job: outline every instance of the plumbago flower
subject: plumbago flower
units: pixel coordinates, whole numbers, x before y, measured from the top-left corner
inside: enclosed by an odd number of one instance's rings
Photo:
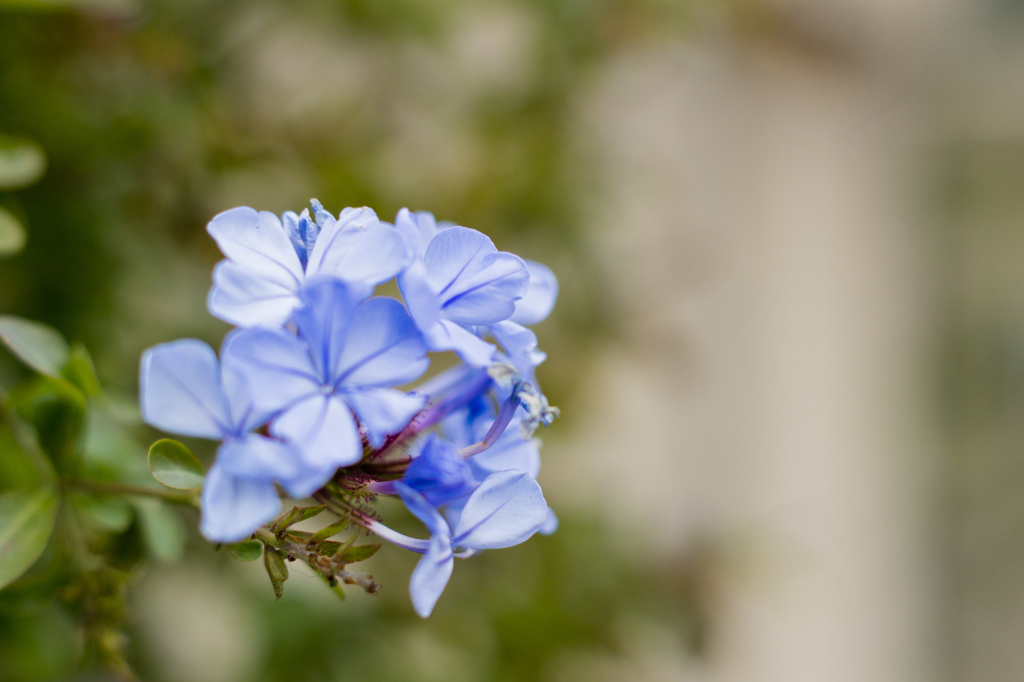
[[[203,341],[179,340],[146,350],[141,362],[140,401],[146,422],[167,432],[221,441],[202,491],[201,532],[210,541],[259,547],[278,597],[288,574],[285,560],[303,560],[338,590],[338,581],[376,591],[374,579],[347,567],[372,555],[380,545],[355,545],[358,536],[369,533],[423,556],[409,583],[414,608],[423,618],[430,614],[452,574],[454,558],[522,543],[536,532],[552,533],[558,524],[537,483],[541,460],[534,430],[558,415],[537,388],[533,370],[546,358],[529,326],[546,319],[558,295],[557,278],[545,266],[499,251],[483,233],[402,209],[393,225],[380,221],[370,208],[346,208],[335,218],[313,199],[311,212],[274,214],[241,207],[217,215],[207,227],[227,258],[215,267],[208,305],[212,314],[239,327],[224,338],[220,359]],[[426,527],[430,538],[409,538],[384,525],[372,505],[381,496],[396,496]],[[410,390],[403,387],[428,371],[430,352],[454,351],[461,362]],[[327,511],[339,518],[314,534],[293,525]],[[403,300],[373,295],[375,287],[395,277]],[[282,513],[282,496],[314,502]],[[358,530],[343,542],[330,540],[350,526]]]

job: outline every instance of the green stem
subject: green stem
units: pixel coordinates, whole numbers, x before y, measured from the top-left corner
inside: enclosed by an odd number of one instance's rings
[[[122,495],[130,495],[155,497],[171,503],[179,504],[199,508],[198,498],[195,493],[161,489],[146,486],[78,480],[68,482],[69,487],[95,492]]]

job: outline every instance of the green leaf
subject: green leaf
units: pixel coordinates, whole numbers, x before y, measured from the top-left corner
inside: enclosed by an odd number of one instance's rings
[[[23,248],[27,239],[25,230],[20,221],[12,214],[1,206],[0,208],[0,257],[14,255],[20,252]]]
[[[359,545],[350,547],[343,552],[341,560],[345,563],[354,563],[366,560],[374,555],[379,549],[381,545],[378,543],[368,545]]]
[[[264,550],[264,546],[259,540],[250,540],[229,545],[229,549],[233,556],[240,560],[248,562],[254,561],[258,559],[262,556]]]
[[[102,389],[97,378],[94,364],[90,354],[83,344],[77,343],[72,346],[69,358],[62,371],[63,377],[80,389],[88,398],[102,394]]]
[[[48,485],[33,491],[15,491],[0,495],[0,588],[5,587],[25,572],[41,555],[53,530],[59,503],[59,499],[55,489]]]
[[[331,586],[329,581],[328,583],[330,586],[332,591],[342,600],[346,600],[346,595],[344,590],[340,583],[336,582]]]
[[[126,530],[130,526],[133,519],[133,513],[130,505],[121,498],[114,495],[74,492],[69,494],[68,498],[73,507],[85,521],[89,525],[101,531],[113,533],[120,533]]]
[[[288,569],[284,559],[281,553],[275,549],[268,546],[264,552],[264,564],[271,581],[277,599],[280,599],[283,593],[284,582],[288,579]]]
[[[308,543],[315,546],[319,544],[328,538],[333,536],[343,531],[349,523],[348,519],[342,519],[328,526],[313,534],[309,539]]]
[[[131,501],[139,516],[143,539],[150,554],[162,562],[171,563],[179,560],[184,552],[186,538],[184,526],[179,514],[160,501],[152,498],[132,497]]]
[[[317,548],[320,554],[326,557],[334,557],[344,549],[344,545],[339,542],[327,540],[320,543]]]
[[[198,459],[186,446],[179,442],[171,439],[163,439],[154,443],[150,448],[148,458],[150,468],[155,478],[169,487],[178,489],[191,490],[200,488],[203,483],[205,472],[204,466]]]
[[[10,395],[10,403],[20,417],[35,429],[40,446],[47,452],[58,471],[66,475],[77,472],[87,409],[86,399],[78,389],[67,381],[47,376],[37,376],[30,381],[15,388]]]
[[[289,511],[279,517],[271,526],[277,530],[285,529],[294,524],[315,517],[326,509],[325,505],[310,507],[301,507],[295,506]]]
[[[58,379],[61,375],[61,371],[69,360],[71,351],[68,344],[61,334],[51,327],[41,323],[13,316],[0,316],[0,337],[21,360],[39,372]]]
[[[15,189],[28,186],[39,180],[44,174],[46,167],[46,156],[42,148],[31,140],[3,135],[0,139],[0,189]]]

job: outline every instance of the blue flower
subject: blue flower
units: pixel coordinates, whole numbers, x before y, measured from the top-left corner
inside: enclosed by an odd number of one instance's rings
[[[314,200],[315,222],[310,220],[307,210],[300,216],[285,212],[283,223],[275,214],[241,206],[216,215],[206,228],[227,258],[214,268],[214,284],[208,298],[208,308],[215,317],[239,326],[280,326],[287,322],[300,302],[300,294],[307,280],[317,275],[327,275],[372,286],[389,280],[407,266],[413,256],[405,239],[396,229],[380,221],[370,208],[345,208],[336,220]]]
[[[422,254],[399,276],[398,283],[413,318],[424,335],[431,350],[439,351],[454,350],[468,364],[478,367],[488,366],[494,355],[495,347],[479,338],[474,327],[494,324],[508,319],[516,311],[516,301],[526,294],[529,286],[529,273],[523,260],[513,254],[498,251],[489,238],[475,230],[456,226],[435,231],[432,216],[414,215],[403,209],[396,220],[396,229],[404,235],[415,252],[430,237]]]
[[[292,444],[301,457],[301,471],[293,478],[281,481],[291,495],[306,496],[323,485],[337,468],[356,464],[364,455],[360,431],[352,412],[357,416],[371,445],[381,447],[386,436],[400,430],[425,405],[425,397],[390,388],[416,379],[427,369],[426,345],[402,304],[392,298],[368,298],[369,288],[329,278],[310,283],[300,292],[302,306],[293,313],[299,336],[283,329],[252,328],[236,333],[225,346],[225,364],[236,367],[249,380],[257,408],[275,414],[269,433]]]
[[[296,457],[284,443],[252,432],[266,421],[268,414],[255,406],[245,377],[227,367],[221,367],[213,350],[205,343],[191,338],[149,348],[142,356],[140,376],[140,399],[143,418],[148,424],[171,433],[221,441],[215,464],[208,473],[203,490],[201,529],[204,536],[215,542],[232,542],[245,538],[258,526],[272,519],[279,513],[281,504],[273,482],[275,478],[287,478],[297,473]],[[258,462],[260,471],[254,475],[252,462]]]
[[[396,483],[396,487],[406,505],[427,527],[431,534],[424,555],[413,572],[410,582],[410,593],[415,610],[425,619],[431,612],[451,576],[456,548],[475,550],[506,548],[522,543],[544,526],[548,517],[548,509],[539,485],[524,471],[503,471],[487,477],[467,500],[457,523],[452,527],[424,495],[402,482]],[[417,551],[424,551],[419,547],[409,547]]]
[[[432,433],[427,436],[418,455],[406,471],[402,480],[407,486],[420,493],[434,506],[438,507],[470,494],[476,486],[472,470],[456,447]]]

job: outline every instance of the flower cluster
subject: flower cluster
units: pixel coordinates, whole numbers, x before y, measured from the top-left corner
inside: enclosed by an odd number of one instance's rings
[[[201,340],[184,339],[147,349],[141,360],[140,399],[144,420],[163,431],[222,442],[202,489],[201,533],[211,541],[231,544],[255,536],[282,512],[281,491],[295,500],[311,497],[332,512],[393,543],[424,555],[412,576],[410,590],[416,611],[426,618],[447,584],[455,556],[519,544],[537,532],[552,533],[558,523],[535,480],[541,464],[533,430],[558,415],[537,388],[533,369],[546,358],[529,326],[547,318],[557,296],[557,279],[547,267],[498,250],[488,237],[475,230],[435,221],[432,215],[401,210],[392,224],[380,220],[370,208],[346,208],[335,218],[313,199],[311,212],[274,214],[241,207],[216,215],[207,228],[226,258],[215,267],[207,306],[213,315],[238,327],[225,337],[219,357]],[[378,495],[397,495],[430,532],[430,539],[408,538],[381,523],[371,505]],[[401,388],[425,375],[430,352],[454,351],[460,361],[411,390]],[[396,278],[403,300],[373,294],[376,286]]]

